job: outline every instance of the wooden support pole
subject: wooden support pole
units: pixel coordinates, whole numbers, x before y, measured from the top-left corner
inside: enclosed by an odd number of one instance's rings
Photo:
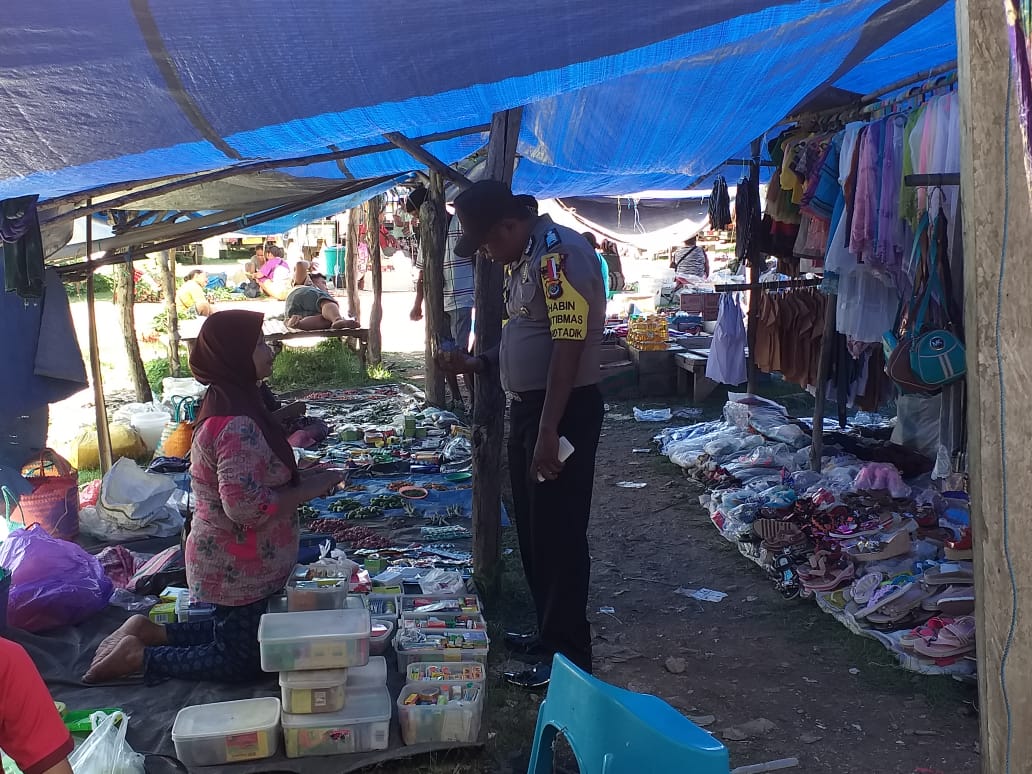
[[[381,196],[377,195],[366,202],[366,227],[369,244],[373,299],[370,312],[368,352],[371,363],[378,364],[382,362],[382,276],[380,234],[381,215],[383,207]]]
[[[757,368],[755,359],[760,293],[752,290],[749,294],[747,320],[748,364],[748,394],[756,393],[759,372]],[[750,284],[758,284],[761,275],[760,256],[756,239],[759,223],[753,223],[748,229],[750,241],[747,257]],[[760,171],[761,137],[753,141],[751,149],[752,159],[750,163],[749,196],[756,198],[750,200],[758,202],[760,193]],[[751,206],[747,217],[752,217],[753,210]],[[742,232],[741,223],[738,232]]]
[[[816,381],[816,389],[810,457],[810,469],[816,472],[820,472],[823,449],[823,430],[828,376],[830,368],[837,323],[837,295],[829,295],[827,299]]]
[[[503,418],[505,411],[505,399],[496,373],[479,375],[474,382],[473,441],[473,470],[474,474],[473,507],[474,571],[480,588],[490,596],[497,590],[500,578],[499,570],[501,527],[501,451],[503,443]],[[503,279],[501,266],[479,255],[475,275],[475,299],[476,321],[475,354],[479,355],[497,346],[501,339]],[[497,113],[493,117],[485,173],[485,177],[511,183],[522,112],[522,107]]]
[[[1028,700],[1032,687],[1032,502],[1032,386],[1028,378],[1028,365],[1032,360],[1032,340],[1027,333],[1032,312],[1032,275],[1027,270],[1027,250],[1032,241],[1032,211],[1023,160],[1022,112],[1012,84],[1007,15],[1004,4],[958,0],[957,7],[965,298],[965,329],[969,399],[968,426],[976,600],[978,679],[981,729],[981,770],[987,774],[1029,772],[1032,768],[1032,703]]]
[[[419,211],[420,250],[422,255],[424,304],[425,308],[425,392],[427,403],[439,407],[446,406],[445,377],[436,360],[440,347],[440,336],[445,327],[443,288],[444,279],[443,268],[447,234],[447,217],[444,198],[444,177],[435,171],[431,171],[427,188],[427,195]]]
[[[86,222],[87,266],[88,273],[86,281],[90,367],[93,384],[99,460],[102,474],[106,474],[113,466],[112,450],[103,384],[99,347],[99,338],[96,313],[96,293],[91,251],[93,241],[92,236],[92,217],[87,217]]]
[[[405,151],[416,160],[426,165],[431,172],[435,172],[462,189],[468,188],[472,183],[467,177],[443,162],[416,142],[397,132],[384,133],[385,139]]]
[[[114,282],[114,291],[113,302],[118,310],[122,336],[136,399],[138,402],[149,403],[153,397],[143,362],[135,325],[135,281],[130,251],[127,262],[113,266]]]
[[[162,280],[162,291],[164,298],[164,305],[168,322],[168,340],[170,373],[174,377],[180,377],[182,373],[182,367],[179,350],[180,344],[180,337],[178,323],[178,314],[175,299],[176,290],[175,275],[175,255],[174,250],[167,250],[158,253],[159,268]]]
[[[358,249],[359,241],[358,237],[360,210],[356,208],[348,211],[348,221],[346,237],[345,272],[345,281],[347,290],[348,306],[348,315],[356,320],[361,320],[361,306],[358,291],[358,278],[357,274],[358,260]]]

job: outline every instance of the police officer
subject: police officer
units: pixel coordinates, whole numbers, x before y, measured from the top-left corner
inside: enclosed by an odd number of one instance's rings
[[[477,358],[454,356],[445,366],[460,372],[483,373],[498,367],[502,385],[511,400],[508,454],[514,507],[524,571],[536,605],[538,635],[507,635],[508,645],[530,657],[528,669],[506,674],[511,683],[530,688],[548,685],[552,655],[558,651],[587,672],[591,670],[591,637],[586,612],[590,567],[587,534],[597,449],[604,411],[598,384],[606,298],[595,252],[580,234],[530,210],[503,182],[481,180],[459,195],[453,203],[464,233],[454,250],[458,256],[470,256],[482,247],[490,259],[506,265],[505,299],[509,321],[503,329],[500,347]],[[572,445],[574,452],[563,462],[559,455],[561,436]]]

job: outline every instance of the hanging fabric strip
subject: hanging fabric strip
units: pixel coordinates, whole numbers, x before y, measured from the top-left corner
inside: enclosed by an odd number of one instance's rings
[[[1015,76],[1015,89],[1019,110],[1019,121],[1023,135],[1024,155],[1027,182],[1032,192],[1032,122],[1032,70],[1030,70],[1030,39],[1029,34],[1032,29],[1032,4],[1027,0],[1004,0],[1005,4],[1012,58]]]

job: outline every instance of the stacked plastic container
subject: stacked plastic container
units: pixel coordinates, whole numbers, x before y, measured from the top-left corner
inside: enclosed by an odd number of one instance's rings
[[[427,595],[404,595],[401,599],[401,619],[395,641],[399,669],[404,671],[414,662],[451,662],[474,661],[486,666],[489,649],[489,642],[479,600],[476,596],[450,597]]]
[[[317,608],[300,612],[270,613],[263,616],[258,635],[263,671],[280,672],[283,729],[286,756],[291,758],[382,750],[388,747],[392,706],[386,684],[387,674],[386,661],[381,657],[370,659],[371,618],[366,607],[351,607],[346,599],[333,601],[345,609],[317,609],[324,602],[321,592],[307,589],[319,595]]]
[[[413,662],[406,669],[407,682],[397,701],[399,721],[404,741],[408,745],[435,742],[455,742],[472,743],[478,740],[486,695],[485,666],[478,662]]]

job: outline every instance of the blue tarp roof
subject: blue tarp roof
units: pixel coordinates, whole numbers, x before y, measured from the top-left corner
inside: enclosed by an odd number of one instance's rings
[[[492,0],[469,3],[440,0],[391,7],[374,0],[284,2],[279,0],[137,0],[37,0],[11,3],[0,18],[0,90],[4,105],[4,129],[0,136],[0,198],[31,193],[51,198],[114,183],[198,172],[256,160],[282,159],[382,143],[384,131],[423,136],[488,123],[494,111],[525,105],[514,188],[541,197],[615,193],[688,186],[773,127],[794,109],[833,87],[862,94],[956,58],[954,3],[941,0],[728,0],[644,0],[636,4],[606,0],[528,0],[518,5]],[[421,167],[400,150],[284,170],[287,175],[332,181],[408,173]],[[478,134],[433,144],[429,149],[450,164],[482,147],[486,137]]]

